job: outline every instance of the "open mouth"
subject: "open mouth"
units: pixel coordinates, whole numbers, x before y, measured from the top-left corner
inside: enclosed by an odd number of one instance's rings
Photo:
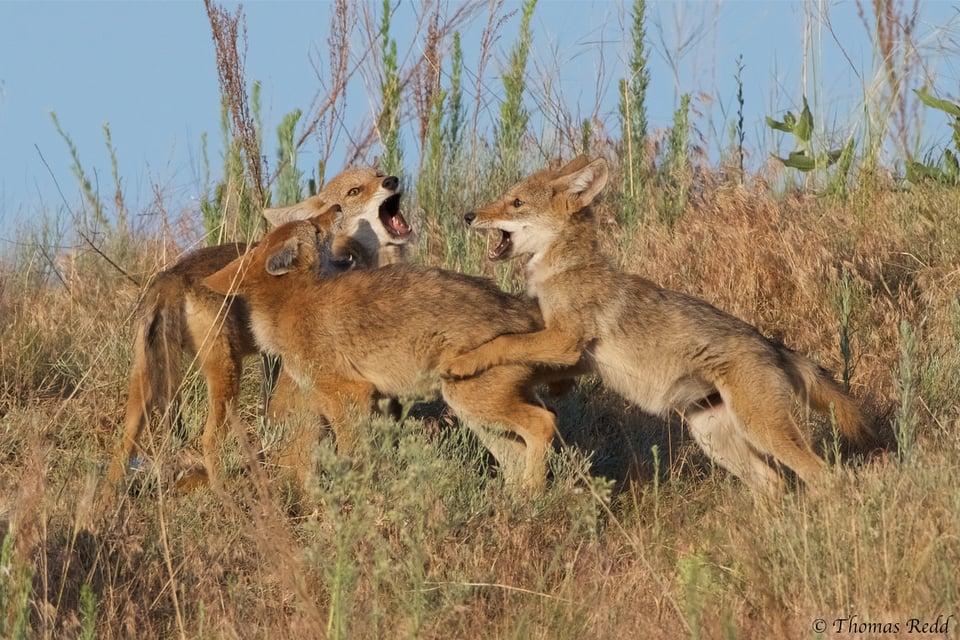
[[[405,237],[411,233],[411,229],[400,210],[400,204],[401,194],[397,193],[389,197],[382,202],[379,208],[379,218],[385,229],[393,236],[399,238]]]
[[[501,237],[499,244],[488,252],[488,258],[492,261],[502,260],[509,257],[512,247],[511,233],[500,229]]]

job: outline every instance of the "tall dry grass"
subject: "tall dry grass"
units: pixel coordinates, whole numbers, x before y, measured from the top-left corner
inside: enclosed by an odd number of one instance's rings
[[[98,637],[247,637],[307,635],[318,637],[614,637],[644,629],[662,637],[808,637],[811,621],[856,612],[863,620],[896,620],[953,613],[957,604],[958,510],[960,307],[955,299],[960,226],[950,213],[960,204],[952,190],[875,191],[868,202],[830,202],[798,193],[775,199],[762,189],[719,184],[704,190],[673,229],[651,223],[638,229],[624,264],[668,286],[702,296],[839,371],[839,299],[845,269],[852,292],[851,385],[890,440],[903,406],[915,435],[912,454],[900,460],[895,447],[863,458],[841,454],[828,490],[818,495],[788,494],[777,504],[760,503],[691,448],[679,424],[661,424],[631,409],[586,378],[571,396],[552,400],[566,444],[552,460],[553,480],[546,495],[527,501],[505,492],[481,447],[433,407],[420,408],[399,425],[384,420],[370,426],[367,450],[355,466],[337,457],[327,439],[320,447],[308,514],[293,511],[281,487],[247,476],[235,444],[228,444],[229,495],[202,490],[184,495],[171,490],[170,475],[185,454],[180,443],[155,451],[154,468],[116,512],[101,516],[92,511],[92,493],[120,421],[136,288],[93,258],[76,263],[63,284],[28,282],[24,273],[4,272],[1,487],[4,537],[12,541],[0,579],[8,633],[14,633],[17,616],[26,616],[26,637],[76,635],[91,614]],[[910,365],[915,383],[905,398],[901,386],[904,355],[900,327],[905,321],[918,336]],[[256,370],[252,365],[242,407],[245,421],[256,422]],[[827,426],[812,425],[816,445],[833,461],[839,456]],[[201,396],[187,403],[192,440],[203,421]],[[84,584],[95,597],[91,612],[80,601]],[[611,224],[607,238],[611,252],[621,245]]]
[[[251,470],[234,438],[224,444],[225,491],[176,492],[173,476],[197,461],[195,446],[204,415],[202,388],[194,375],[184,392],[184,434],[148,433],[148,464],[137,472],[130,491],[109,513],[99,513],[92,500],[120,424],[129,365],[133,309],[149,275],[178,257],[170,233],[110,227],[88,237],[101,243],[64,253],[61,230],[47,226],[23,238],[22,249],[0,265],[0,637],[51,637],[608,638],[632,636],[714,638],[817,637],[817,619],[832,629],[854,614],[861,624],[900,624],[954,615],[948,633],[958,629],[960,550],[960,326],[960,191],[940,185],[903,185],[879,176],[853,184],[845,197],[784,188],[773,167],[745,177],[699,163],[646,188],[640,207],[680,202],[664,189],[683,188],[684,199],[667,224],[658,211],[623,227],[621,195],[610,188],[597,210],[605,248],[628,270],[708,300],[846,376],[882,436],[884,447],[867,453],[849,450],[822,420],[809,423],[811,438],[833,467],[827,487],[820,493],[790,492],[777,501],[759,501],[692,447],[678,419],[658,421],[628,406],[588,376],[567,396],[547,399],[557,414],[563,443],[551,457],[551,481],[546,494],[528,499],[507,492],[482,446],[437,404],[408,406],[403,421],[373,420],[356,459],[344,461],[325,437],[315,451],[316,470],[303,497],[273,479],[270,450],[283,435],[259,421],[259,369],[250,362],[239,407],[242,422],[257,425],[269,464]],[[523,286],[511,268],[498,273],[483,261],[483,238],[461,235],[451,215],[502,190],[503,184],[480,184],[477,176],[493,176],[493,155],[475,133],[458,150],[435,146],[434,163],[465,163],[463,183],[409,180],[425,192],[406,196],[410,213],[432,201],[437,210],[422,213],[420,261],[498,276],[507,287]],[[407,67],[398,78],[415,78],[423,108],[409,112],[422,133],[451,131],[428,77]],[[431,65],[443,64],[447,33],[438,6],[423,11]],[[335,94],[301,123],[302,131],[326,131],[344,96]],[[595,134],[587,148],[610,159],[618,185],[621,163],[618,142]],[[547,163],[554,147],[520,146],[523,167]],[[345,91],[348,62],[339,60],[327,85]],[[504,15],[496,2],[488,15],[490,44]],[[335,12],[334,31],[351,9],[345,2]],[[457,126],[466,127],[474,113],[459,113]],[[273,177],[246,178],[270,189]]]

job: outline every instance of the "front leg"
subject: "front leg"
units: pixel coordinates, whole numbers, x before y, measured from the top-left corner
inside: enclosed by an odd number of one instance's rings
[[[326,418],[335,435],[338,453],[349,455],[355,449],[360,437],[360,426],[374,414],[375,408],[376,388],[365,380],[351,379],[335,375],[322,375],[313,378],[311,388],[302,390],[305,397],[308,411]]]
[[[474,376],[492,367],[507,364],[524,364],[530,366],[569,367],[579,363],[584,342],[576,334],[560,329],[546,329],[531,333],[502,335],[472,350],[457,356],[440,367],[445,377],[458,379]]]

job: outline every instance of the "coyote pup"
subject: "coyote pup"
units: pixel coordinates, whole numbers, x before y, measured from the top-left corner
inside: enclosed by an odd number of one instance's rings
[[[175,398],[183,377],[182,360],[184,353],[195,358],[206,381],[209,408],[202,438],[205,467],[208,477],[218,470],[216,451],[229,413],[238,396],[243,357],[258,353],[249,328],[249,313],[244,303],[212,293],[199,282],[246,252],[246,244],[234,243],[198,249],[155,277],[140,303],[124,424],[124,433],[108,470],[105,496],[114,492],[154,407],[166,408]],[[340,215],[340,229],[334,239],[331,269],[342,270],[387,264],[402,260],[411,231],[400,210],[400,180],[369,167],[347,168],[327,184],[320,193],[290,207],[264,210],[263,214],[272,225],[314,216],[317,224],[328,230]],[[274,397],[281,406],[290,394],[290,382],[281,375]]]
[[[503,364],[563,366],[577,362],[583,354],[606,384],[649,413],[663,415],[675,410],[684,417],[696,441],[710,457],[758,491],[775,493],[782,488],[782,479],[762,456],[771,456],[791,469],[807,484],[817,483],[825,464],[813,451],[792,416],[794,393],[819,412],[833,412],[844,436],[859,440],[868,431],[858,407],[819,365],[760,334],[755,328],[697,298],[662,288],[642,277],[618,271],[599,251],[591,204],[608,179],[605,160],[579,157],[558,170],[540,170],[509,189],[501,199],[465,215],[465,222],[474,228],[500,230],[500,243],[488,253],[491,261],[530,255],[526,267],[527,293],[538,300],[546,328],[536,332],[498,337],[451,362],[445,374],[461,379]]]
[[[446,402],[476,433],[498,461],[508,483],[522,482],[530,491],[542,488],[546,473],[545,454],[555,430],[554,414],[541,407],[533,387],[540,381],[534,368],[522,365],[497,366],[466,380],[441,380],[444,362],[501,334],[531,332],[543,325],[535,305],[506,293],[488,280],[437,269],[396,264],[377,269],[350,271],[333,276],[322,276],[327,230],[319,218],[282,225],[266,236],[259,245],[202,282],[219,295],[237,295],[249,309],[253,337],[265,352],[282,357],[284,369],[294,381],[311,413],[324,416],[331,424],[339,450],[349,452],[356,442],[358,423],[373,413],[376,394],[397,397],[433,397],[439,392]]]

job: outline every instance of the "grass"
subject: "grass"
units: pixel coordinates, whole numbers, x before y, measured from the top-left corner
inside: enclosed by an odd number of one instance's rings
[[[79,635],[94,624],[96,637],[253,637],[302,634],[336,637],[615,637],[642,627],[661,637],[808,637],[810,621],[856,611],[864,619],[896,619],[954,612],[958,595],[960,503],[953,488],[960,479],[957,310],[949,283],[958,247],[938,240],[959,235],[958,223],[946,216],[926,224],[904,224],[921,199],[938,211],[957,210],[957,193],[947,190],[875,193],[884,210],[900,214],[861,223],[857,206],[805,197],[776,199],[735,185],[714,188],[672,228],[651,222],[637,231],[628,268],[731,310],[838,371],[843,362],[837,295],[846,276],[858,284],[849,327],[851,386],[892,437],[907,438],[909,456],[893,451],[841,463],[824,495],[787,494],[779,504],[757,503],[743,486],[710,467],[675,424],[664,425],[631,409],[586,378],[571,396],[552,399],[566,444],[554,457],[548,493],[529,502],[506,492],[480,445],[431,407],[419,408],[402,423],[376,422],[356,466],[336,456],[328,439],[321,444],[309,498],[316,511],[297,515],[280,487],[245,474],[235,444],[228,444],[228,494],[174,492],[168,480],[190,447],[172,444],[154,454],[160,481],[149,482],[105,518],[92,513],[92,494],[121,417],[135,287],[91,258],[76,265],[69,288],[5,272],[0,490],[5,543],[0,584],[6,628],[12,637]],[[241,408],[245,421],[256,423],[258,369],[251,361]],[[200,395],[187,400],[188,442],[195,444],[203,416]],[[831,437],[821,424],[813,438],[827,448]],[[616,227],[605,238],[617,245]]]
[[[506,490],[484,448],[437,405],[410,406],[402,421],[374,420],[355,459],[343,460],[326,437],[315,450],[315,469],[302,502],[272,475],[271,448],[283,437],[258,422],[260,371],[255,358],[248,363],[238,413],[267,443],[267,465],[250,471],[234,438],[225,443],[225,489],[177,492],[171,483],[177,471],[195,463],[205,409],[196,379],[189,382],[184,402],[185,442],[154,430],[149,464],[116,509],[98,514],[92,500],[122,419],[135,304],[149,275],[176,259],[167,234],[104,224],[99,203],[71,229],[51,223],[27,234],[20,250],[0,265],[0,637],[54,637],[605,638],[636,636],[710,638],[819,638],[812,624],[856,615],[861,623],[905,623],[958,614],[960,545],[960,304],[956,293],[960,255],[960,191],[937,182],[905,188],[879,177],[853,184],[842,198],[799,189],[777,190],[777,175],[730,173],[675,156],[684,169],[646,187],[645,201],[673,208],[620,224],[621,194],[609,191],[599,209],[604,247],[627,269],[702,298],[748,321],[842,375],[890,445],[867,456],[836,443],[828,419],[810,423],[811,440],[835,465],[823,493],[790,492],[777,501],[761,501],[699,454],[677,419],[662,421],[643,415],[587,376],[569,395],[546,399],[557,415],[563,440],[550,459],[551,480],[545,494],[527,500]],[[465,134],[470,118],[459,84],[430,105],[433,161],[457,166],[462,185],[434,173],[406,196],[408,212],[429,204],[418,261],[498,277],[507,287],[523,286],[512,270],[494,271],[483,259],[482,238],[458,234],[452,215],[498,194],[504,183],[480,184],[475,176],[494,176],[492,141]],[[249,172],[234,164],[220,188],[221,196],[259,193]],[[297,137],[284,127],[284,194],[295,191]],[[249,115],[225,135],[227,147],[255,157]],[[84,220],[97,225],[96,247],[63,255],[61,236],[89,231]],[[522,168],[545,165],[554,152],[546,145],[520,146]],[[615,142],[592,134],[590,152],[609,157],[617,178],[622,166]],[[465,138],[454,149],[441,143],[452,129]],[[675,136],[670,153],[681,154],[685,142]]]

